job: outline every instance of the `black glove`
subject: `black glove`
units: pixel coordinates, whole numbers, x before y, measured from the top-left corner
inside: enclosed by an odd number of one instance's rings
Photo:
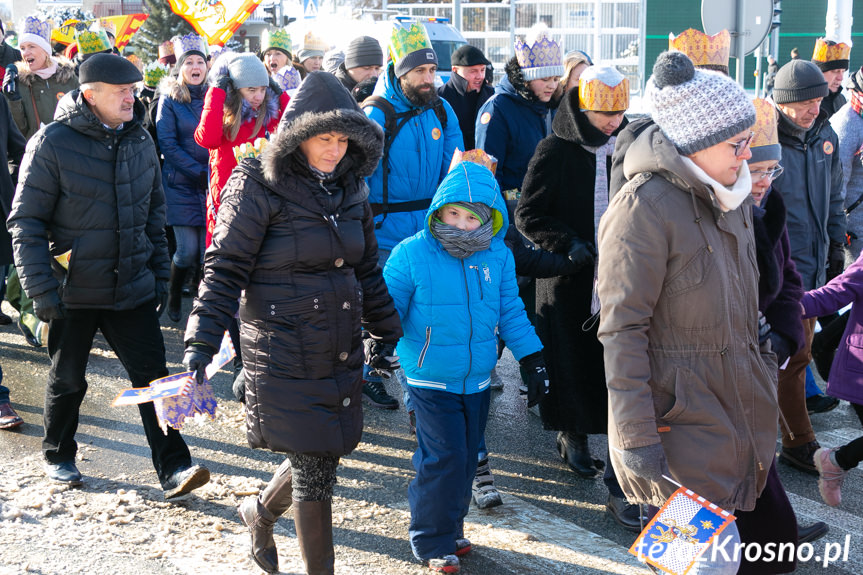
[[[277,97],[281,95],[283,91],[281,87],[275,79],[270,75],[268,87],[272,90]]]
[[[227,92],[228,86],[230,86],[232,83],[230,76],[225,74],[218,77],[217,82],[217,87]]]
[[[212,348],[208,345],[203,343],[192,343],[186,347],[182,363],[185,367],[187,371],[194,371],[196,380],[199,385],[202,384],[205,378],[205,369],[211,363],[214,352]]]
[[[568,251],[568,256],[571,261],[580,268],[590,265],[592,265],[596,256],[596,251],[592,243],[593,242],[587,242],[579,238],[573,238]]]
[[[663,479],[662,475],[670,475],[665,454],[661,443],[657,443],[651,445],[623,450],[622,455],[622,462],[624,466],[630,470],[637,476],[654,483],[661,483]]]
[[[8,94],[11,100],[16,101],[21,99],[17,84],[18,74],[18,67],[14,64],[10,64],[6,69],[2,84],[2,89],[4,93]]]
[[[787,339],[774,331],[769,332],[769,339],[771,343],[771,349],[777,356],[778,365],[782,366],[791,355],[791,342]]]
[[[834,278],[842,274],[844,270],[845,258],[845,253],[843,245],[837,242],[831,241],[829,246],[828,253],[826,276],[828,282]]]
[[[156,279],[155,292],[155,300],[157,317],[160,317],[166,307],[169,291],[168,280]]]
[[[540,402],[549,391],[549,381],[543,356],[541,351],[539,351],[524,357],[520,360],[520,364],[523,368],[526,376],[528,408],[535,406]]]
[[[371,369],[369,373],[373,375],[377,374],[385,378],[389,379],[395,370],[400,368],[399,358],[396,354],[395,349],[395,345],[383,342],[369,337],[364,340],[365,362]]]
[[[33,312],[40,320],[47,323],[55,319],[63,319],[65,316],[65,308],[57,292],[54,290],[41,294],[33,298]]]
[[[759,344],[762,345],[767,341],[771,332],[771,327],[766,318],[760,310],[758,313],[758,334]]]

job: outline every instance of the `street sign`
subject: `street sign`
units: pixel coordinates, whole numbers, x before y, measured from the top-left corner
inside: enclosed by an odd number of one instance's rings
[[[304,19],[315,19],[318,15],[318,0],[303,0],[304,6]]]
[[[705,33],[713,35],[726,28],[732,35],[732,56],[736,56],[734,39],[738,34],[738,22],[737,5],[743,5],[743,49],[745,55],[753,53],[769,34],[773,17],[773,0],[702,0],[701,9],[702,24]]]

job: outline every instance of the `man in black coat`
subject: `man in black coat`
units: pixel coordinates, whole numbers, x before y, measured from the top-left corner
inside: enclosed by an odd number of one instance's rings
[[[438,95],[450,104],[456,115],[463,134],[464,144],[464,151],[475,149],[475,123],[478,110],[494,93],[494,89],[485,81],[487,66],[492,65],[479,49],[469,44],[465,44],[455,51],[451,57],[452,73],[447,83],[438,89]]]
[[[46,474],[54,481],[77,486],[83,482],[75,463],[77,448],[75,438],[80,407],[87,388],[85,376],[88,357],[96,331],[100,330],[126,369],[134,387],[147,387],[150,381],[167,376],[164,344],[158,318],[167,297],[169,262],[165,232],[165,200],[153,141],[141,125],[143,105],[135,99],[135,85],[143,78],[133,63],[109,54],[95,54],[82,64],[80,71],[81,88],[67,94],[60,102],[53,122],[36,133],[29,141],[8,223],[22,287],[34,303],[34,314],[49,325],[48,350],[52,363],[46,390],[43,447]],[[206,484],[210,473],[205,467],[192,466],[189,450],[177,429],[161,431],[152,402],[138,405],[157,474],[168,500]]]

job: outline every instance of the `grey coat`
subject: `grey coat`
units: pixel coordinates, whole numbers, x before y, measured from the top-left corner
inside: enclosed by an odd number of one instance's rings
[[[842,170],[845,199],[844,208],[848,209],[856,202],[863,199],[863,157],[860,152],[863,147],[863,118],[853,110],[849,102],[841,108],[830,120],[831,126],[837,135],[839,143],[838,155]],[[846,246],[846,266],[852,264],[857,258],[863,248],[863,200],[847,215],[847,231],[851,238],[850,246]]]

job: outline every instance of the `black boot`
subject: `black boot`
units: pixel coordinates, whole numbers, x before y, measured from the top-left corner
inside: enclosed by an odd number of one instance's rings
[[[599,469],[597,460],[593,459],[589,451],[587,434],[560,431],[557,437],[557,445],[558,451],[561,457],[568,466],[580,476],[586,478],[591,478],[595,477]]]
[[[167,314],[170,320],[176,323],[181,319],[182,290],[189,268],[185,268],[177,266],[172,262],[170,279],[168,303],[167,308]]]
[[[334,575],[334,555],[332,531],[331,501],[294,501],[294,512],[295,528],[299,547],[306,566],[307,575]]]
[[[249,527],[251,538],[251,555],[258,566],[268,573],[279,573],[278,553],[273,536],[273,527],[278,518],[288,510],[292,503],[292,472],[289,460],[286,459],[280,467],[263,492],[258,497],[252,496],[245,498],[238,508],[238,512],[244,524]]]

